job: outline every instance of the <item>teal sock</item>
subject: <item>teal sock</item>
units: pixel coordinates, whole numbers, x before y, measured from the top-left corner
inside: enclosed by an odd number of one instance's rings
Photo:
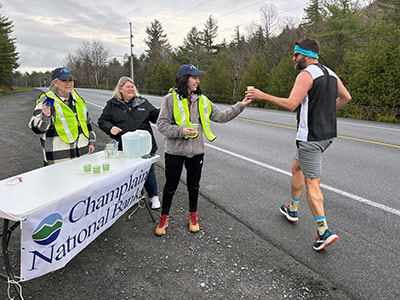
[[[298,205],[301,199],[297,199],[292,197],[291,203],[289,207],[290,211],[294,212],[298,210]]]
[[[316,217],[315,220],[317,224],[318,228],[319,234],[322,235],[325,233],[326,229],[328,229],[326,218],[325,216],[319,216],[321,217]]]

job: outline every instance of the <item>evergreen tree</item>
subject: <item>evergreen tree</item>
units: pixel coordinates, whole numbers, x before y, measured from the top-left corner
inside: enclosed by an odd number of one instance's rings
[[[244,95],[247,86],[252,86],[263,91],[268,91],[270,87],[270,76],[268,64],[266,57],[263,53],[259,52],[258,54],[251,59],[242,78],[241,78],[239,94]],[[265,102],[258,101],[258,106],[265,107]]]
[[[145,50],[147,54],[147,58],[151,65],[156,66],[160,60],[164,60],[168,63],[170,61],[171,47],[166,37],[166,34],[163,33],[163,29],[161,24],[156,18],[155,21],[151,23],[151,26],[146,28],[146,33],[149,35],[145,42],[147,46],[149,48]]]
[[[282,59],[278,65],[273,69],[271,71],[270,88],[268,92],[279,97],[283,97],[287,98],[289,96],[294,84],[296,76],[299,74],[299,71],[294,68],[294,63],[291,55]]]
[[[203,92],[212,100],[216,102],[225,103],[230,103],[232,98],[232,89],[231,74],[226,66],[226,62],[222,54],[223,53],[218,53],[216,57],[206,71],[206,74],[200,77],[201,79],[201,87]]]
[[[384,15],[388,21],[393,22],[399,26],[400,26],[400,0],[377,0],[377,3],[378,7],[384,11]]]
[[[303,21],[301,25],[300,26],[306,30],[309,34],[314,35],[315,35],[323,31],[324,19],[324,10],[323,5],[321,5],[320,0],[309,0],[309,4],[308,5],[304,10],[305,16],[303,17]]]
[[[392,122],[400,111],[400,48],[399,39],[400,41],[400,28],[394,24],[388,24],[381,22],[371,33],[370,42],[365,45],[366,49],[357,60],[353,60],[352,76],[347,84],[350,92],[355,100],[355,104],[367,107],[367,114],[364,118],[371,119],[375,119],[380,112],[377,108],[381,108],[385,107],[391,110],[387,113],[392,116]]]
[[[217,36],[218,26],[218,22],[210,15],[208,19],[206,21],[204,25],[204,29],[201,36],[201,41],[204,48],[207,53],[214,53],[217,49],[218,48],[214,43]]]
[[[357,48],[357,40],[362,33],[362,24],[360,11],[358,2],[353,0],[331,0],[325,4],[327,16],[324,27],[324,31],[316,37],[321,42],[321,61],[331,68],[335,69],[343,62],[346,52],[353,51]]]
[[[18,57],[18,53],[16,52],[15,39],[10,37],[13,30],[12,22],[7,17],[0,15],[0,86],[4,85],[10,88],[12,87],[12,72],[20,65],[17,63]]]
[[[175,77],[174,69],[170,66],[166,64],[163,60],[160,60],[156,67],[155,73],[146,79],[145,84],[146,90],[151,90],[152,94],[161,95],[165,95],[174,84],[174,75]]]
[[[161,23],[157,19],[153,22],[152,22],[150,27],[147,27],[146,32],[148,34],[148,38],[144,41],[148,47],[145,51],[147,55],[145,62],[146,62],[144,73],[145,82],[145,89],[153,90],[152,86],[154,79],[154,74],[157,67],[162,60],[165,63],[172,63],[171,51],[171,47],[167,39],[166,34],[163,33],[163,29]]]
[[[186,64],[190,63],[202,69],[205,64],[206,58],[206,54],[202,47],[201,40],[201,34],[196,27],[192,27],[192,28],[187,35],[183,42],[183,46],[179,46],[175,52],[174,60],[181,65],[182,64]]]
[[[129,74],[130,73],[125,73],[125,71],[123,67],[119,61],[115,58],[113,58],[108,64],[106,69],[105,72],[105,79],[106,87],[109,88],[114,88],[118,81],[120,77],[125,76],[125,74]]]

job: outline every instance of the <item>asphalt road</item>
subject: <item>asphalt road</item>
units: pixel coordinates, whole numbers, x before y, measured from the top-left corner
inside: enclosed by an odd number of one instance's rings
[[[52,273],[21,283],[22,291],[24,299],[54,300],[85,299],[107,300],[116,299],[254,299],[356,299],[324,275],[314,271],[280,249],[254,229],[239,214],[233,215],[225,209],[223,201],[216,201],[215,197],[200,196],[199,207],[201,232],[195,236],[187,231],[187,207],[186,188],[183,182],[179,187],[174,200],[171,212],[171,220],[167,236],[160,238],[154,235],[155,225],[146,209],[138,208],[130,220],[126,213],[109,229],[87,247],[63,268]],[[27,125],[32,113],[34,102],[40,92],[35,91],[4,96],[0,96],[0,117],[2,124],[0,131],[0,180],[31,170],[42,167],[42,160],[38,137],[30,131]],[[19,229],[12,233],[9,247],[13,272],[18,276],[19,256]],[[0,299],[17,298],[15,291],[11,288],[8,295],[6,281],[0,281]],[[95,126],[98,139],[96,151],[102,151],[108,137]],[[156,168],[159,191],[164,183],[162,161]],[[307,245],[309,255],[313,253],[309,245]],[[223,185],[217,190],[227,191]],[[4,274],[4,268],[1,264],[0,272]],[[88,108],[95,113],[93,105]],[[208,184],[203,184],[206,193]],[[1,262],[4,255],[0,254]]]
[[[204,169],[201,185],[201,194],[265,239],[295,259],[336,284],[356,299],[400,299],[399,282],[400,253],[400,240],[392,235],[400,230],[399,172],[398,163],[400,159],[400,125],[338,118],[338,137],[323,156],[323,173],[322,180],[328,224],[339,236],[340,240],[322,253],[312,252],[311,245],[316,228],[304,196],[299,210],[300,222],[291,225],[278,213],[279,206],[289,202],[290,176],[291,161],[295,152],[295,113],[253,108],[247,108],[238,118],[226,124],[213,123],[212,130],[218,136],[215,141],[207,144]],[[92,110],[101,109],[111,93],[104,91],[81,90],[82,95],[92,104]],[[158,107],[162,97],[147,96]],[[162,136],[158,134],[157,139],[162,153]]]
[[[244,256],[238,260],[248,259],[257,252],[261,259],[256,268],[251,268],[249,275],[253,284],[247,285],[243,294],[211,290],[200,297],[225,299],[238,296],[250,299],[282,299],[286,298],[299,299],[319,298],[343,299],[347,297],[354,299],[398,299],[400,294],[397,288],[399,281],[399,240],[391,234],[399,229],[400,206],[398,195],[399,187],[397,162],[400,158],[400,126],[395,125],[344,119],[338,121],[339,136],[324,155],[322,180],[329,226],[340,236],[340,240],[325,251],[317,253],[312,250],[311,245],[316,228],[304,197],[300,209],[300,222],[290,225],[277,211],[280,205],[289,201],[290,167],[295,148],[295,114],[288,112],[247,108],[238,118],[226,124],[212,124],[214,133],[218,136],[216,141],[207,144],[200,199],[199,212],[202,217],[202,231],[206,237],[217,228],[224,234],[228,228],[229,236],[242,235],[236,239]],[[302,282],[313,282],[310,286],[303,287],[290,285],[294,292],[279,291],[275,294],[266,293],[268,284],[256,283],[254,275],[264,270],[271,261],[273,266],[283,270],[282,277],[293,276]],[[111,92],[80,89],[80,93],[86,100],[92,117],[95,122]],[[224,263],[218,263],[217,269],[229,269],[228,265],[239,265],[223,250]],[[18,149],[6,155],[16,156],[12,161],[12,166],[22,167]],[[203,216],[215,216],[215,210],[209,211],[211,206],[221,213],[215,223],[205,220]],[[182,189],[183,203],[178,205],[180,217],[184,219],[186,205]],[[159,191],[162,189],[162,159],[158,164]],[[241,224],[240,230],[229,230],[230,225],[220,226],[223,222]],[[160,147],[159,154],[163,154],[163,140],[155,129],[158,143]],[[270,248],[260,254],[255,245],[268,244]],[[154,105],[159,106],[161,97],[147,96]],[[316,286],[328,291],[327,295],[316,295]],[[181,237],[169,228],[167,239]],[[176,299],[189,299],[193,295],[189,293],[177,295]],[[309,281],[308,272],[325,283]],[[164,281],[163,286],[180,281],[176,279]],[[30,160],[35,157],[35,151],[27,152]],[[211,265],[212,273],[209,278],[214,278],[216,270]],[[272,249],[280,254],[271,258]],[[150,223],[147,234],[153,230]],[[323,288],[326,283],[333,289]],[[210,253],[209,249],[203,249],[203,253]],[[307,293],[297,293],[299,288]],[[6,115],[10,118],[16,118],[11,114]],[[236,284],[231,291],[238,289]],[[35,146],[33,139],[29,144]],[[252,239],[243,239],[243,235]],[[4,142],[10,143],[5,137]],[[86,250],[78,256],[83,256]]]

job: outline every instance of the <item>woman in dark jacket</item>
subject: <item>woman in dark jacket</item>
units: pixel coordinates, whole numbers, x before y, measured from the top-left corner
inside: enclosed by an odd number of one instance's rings
[[[152,144],[151,155],[154,155],[157,149],[157,145],[154,136],[150,123],[156,123],[160,111],[147,100],[139,95],[132,79],[124,76],[120,78],[115,88],[111,98],[107,103],[98,121],[99,127],[112,138],[119,142],[119,150],[122,150],[122,145],[121,136],[127,132],[139,129],[148,131],[152,137]],[[144,185],[152,204],[152,209],[158,209],[160,205],[157,188],[157,183],[155,174],[154,165],[152,165],[147,179]]]

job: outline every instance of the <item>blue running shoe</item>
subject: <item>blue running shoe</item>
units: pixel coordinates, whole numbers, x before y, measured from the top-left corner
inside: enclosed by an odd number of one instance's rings
[[[323,250],[324,248],[328,246],[340,238],[329,229],[326,229],[324,234],[322,235],[320,235],[318,231],[315,237],[316,242],[313,243],[313,249],[317,251]]]
[[[289,204],[285,205],[283,205],[280,207],[280,211],[289,221],[294,222],[298,221],[298,218],[297,211],[290,211],[289,206],[291,205]]]

